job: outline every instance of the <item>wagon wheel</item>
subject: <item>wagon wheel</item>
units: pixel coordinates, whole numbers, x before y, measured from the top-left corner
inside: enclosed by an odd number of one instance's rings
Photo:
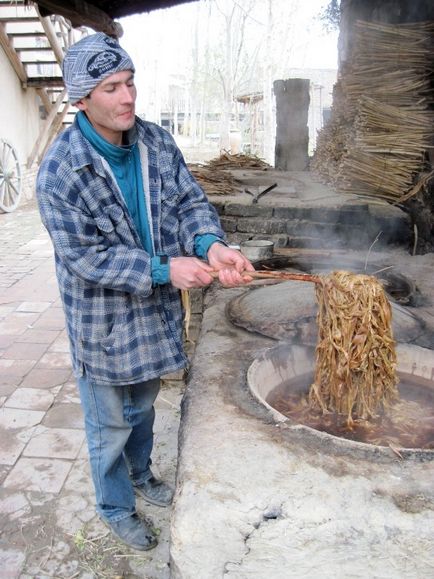
[[[6,212],[11,212],[15,210],[20,202],[21,194],[21,170],[16,151],[7,141],[0,139],[0,209]]]

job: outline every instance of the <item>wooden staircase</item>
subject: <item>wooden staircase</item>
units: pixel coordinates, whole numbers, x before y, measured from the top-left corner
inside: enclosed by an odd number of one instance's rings
[[[28,169],[42,157],[46,149],[59,130],[72,122],[75,112],[69,110],[60,68],[64,54],[71,44],[78,40],[82,34],[80,30],[72,28],[69,22],[60,16],[42,17],[36,5],[24,6],[24,0],[0,0],[0,44],[16,73],[24,89],[34,88],[41,101],[41,115],[44,119],[40,133],[27,160]]]

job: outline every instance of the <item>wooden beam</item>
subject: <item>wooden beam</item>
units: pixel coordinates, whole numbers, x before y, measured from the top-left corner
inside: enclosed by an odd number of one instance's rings
[[[51,125],[45,145],[40,154],[38,160],[39,165],[49,146],[55,137],[59,132],[61,130],[63,121],[70,107],[70,103],[66,102],[62,110],[55,117]]]
[[[55,122],[57,114],[64,99],[66,95],[66,89],[64,89],[58,96],[50,111],[39,135],[34,145],[29,157],[27,161],[27,168],[30,169],[31,168],[39,153],[44,147],[48,137],[51,131],[51,125]]]
[[[15,16],[0,16],[0,22],[4,22],[5,23],[9,22],[18,23],[37,23],[38,21],[37,17],[31,16],[27,16],[21,17]]]
[[[62,16],[69,20],[73,27],[87,26],[97,31],[104,32],[111,36],[120,37],[123,33],[120,23],[114,21],[107,13],[84,0],[72,0],[67,3],[61,2],[54,0],[38,0],[37,4],[41,10],[41,13],[57,14]]]
[[[36,92],[40,98],[46,110],[47,114],[49,114],[52,108],[53,104],[51,101],[47,92],[44,88],[35,88]]]
[[[6,32],[5,24],[0,23],[0,44],[9,60],[17,75],[21,82],[25,84],[27,80],[27,75],[18,55],[13,46]]]
[[[45,88],[56,87],[63,87],[64,83],[61,76],[57,77],[44,77],[32,77],[27,79],[26,84],[26,88],[42,88],[47,87]]]
[[[34,46],[28,46],[24,47],[22,46],[15,48],[16,52],[20,55],[25,54],[29,52],[41,53],[45,53],[46,52],[51,53],[52,51],[51,47],[47,45],[46,47]]]
[[[28,60],[24,59],[23,58],[22,63],[26,65],[58,65],[57,60],[52,60],[54,59],[49,60],[38,58],[34,59],[30,59]]]
[[[11,34],[11,36],[19,38],[44,37],[46,36],[44,31],[38,31],[22,32],[16,31]]]
[[[51,21],[50,17],[42,17],[40,13],[38,8],[36,8],[37,13],[40,21],[45,32],[50,45],[53,52],[59,65],[63,62],[64,53],[57,36],[53,25]]]
[[[56,65],[57,67],[57,60],[45,60],[42,58],[35,59],[31,60],[27,60],[23,57],[23,64],[28,65],[38,65],[36,64],[45,65],[49,64],[52,65]]]

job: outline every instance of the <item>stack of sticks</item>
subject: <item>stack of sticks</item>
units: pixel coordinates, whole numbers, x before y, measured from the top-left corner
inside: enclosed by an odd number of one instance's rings
[[[249,168],[266,170],[270,165],[260,158],[254,155],[236,154],[231,154],[225,151],[220,156],[209,161],[208,165],[214,168],[231,169],[235,169],[239,168],[244,169]]]
[[[434,120],[432,109],[433,99],[430,76],[432,72],[433,60],[431,44],[434,31],[434,23],[391,25],[359,21],[356,25],[356,31],[353,55],[335,87],[331,121],[319,135],[312,169],[325,181],[332,184],[340,191],[384,198],[395,203],[407,197],[414,187],[415,176],[423,171],[426,153],[432,145],[432,128]]]
[[[239,193],[243,190],[242,186],[230,172],[233,169],[254,169],[265,170],[271,166],[258,157],[241,154],[231,154],[224,151],[220,156],[211,160],[205,164],[189,164],[188,166],[190,171],[201,186],[208,195],[227,195]]]
[[[241,187],[230,173],[226,171],[214,169],[205,164],[189,164],[188,166],[190,171],[207,195],[227,195],[236,193],[241,191]]]

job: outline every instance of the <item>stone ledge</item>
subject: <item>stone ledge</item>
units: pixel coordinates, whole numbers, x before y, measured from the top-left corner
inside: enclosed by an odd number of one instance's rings
[[[433,546],[434,512],[428,508],[414,514],[395,508],[400,496],[421,497],[432,484],[434,463],[408,463],[392,459],[387,465],[354,458],[350,454],[331,456],[327,448],[315,447],[296,430],[275,423],[267,410],[253,399],[246,387],[246,372],[253,359],[264,349],[276,344],[273,340],[239,329],[228,322],[224,313],[227,303],[245,290],[211,289],[207,296],[202,328],[182,406],[176,495],[171,522],[171,571],[173,579],[264,577],[334,577],[338,576],[367,577],[380,575],[388,579],[407,576],[409,551],[419,553],[412,561],[415,576],[430,575],[434,562]],[[403,252],[395,263],[414,273],[414,279],[426,289],[431,287],[431,270],[427,267],[422,279],[417,268],[411,270],[410,257]],[[415,259],[415,265],[427,263],[427,259]],[[393,263],[393,255],[386,256]]]

